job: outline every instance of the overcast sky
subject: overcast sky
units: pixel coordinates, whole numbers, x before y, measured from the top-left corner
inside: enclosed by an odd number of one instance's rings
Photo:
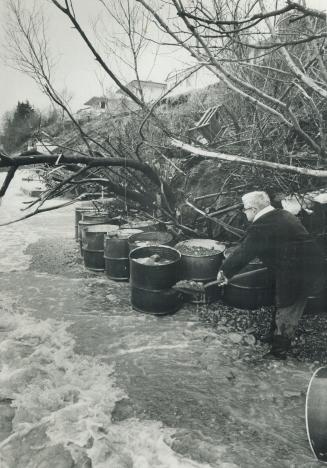
[[[58,65],[56,69],[56,84],[59,90],[66,88],[73,94],[72,105],[74,110],[82,107],[84,102],[93,96],[103,94],[103,87],[110,88],[114,84],[108,80],[104,81],[104,75],[97,66],[91,54],[86,48],[78,34],[71,27],[69,22],[46,0],[37,0],[36,4],[44,4],[49,21],[48,34],[51,40],[52,47],[58,59]],[[6,6],[7,0],[0,0],[0,64],[1,68],[0,95],[0,119],[3,113],[14,108],[18,101],[28,100],[35,106],[42,109],[49,106],[49,102],[29,77],[8,67],[2,59],[6,50],[6,45],[4,35],[4,30],[6,19]],[[154,48],[144,56],[141,79],[150,79],[163,82],[171,69],[180,69],[193,62],[187,56],[175,53],[170,48],[156,57]],[[93,0],[79,0],[74,3],[77,5],[76,12],[81,23],[88,31],[92,31],[92,21],[99,19],[99,13],[96,9],[97,2]],[[322,10],[327,8],[327,0],[307,0],[307,5]],[[125,71],[125,83],[135,78]],[[32,4],[35,0],[23,0],[23,4]]]
[[[58,61],[58,65],[55,71],[56,85],[59,90],[66,88],[73,94],[72,105],[74,110],[83,106],[84,102],[95,95],[102,95],[104,90],[115,86],[111,80],[105,78],[105,74],[101,70],[75,30],[71,26],[69,21],[46,0],[37,0],[36,3],[45,5],[45,13],[49,19],[48,32],[50,43]],[[48,106],[48,100],[40,91],[31,78],[7,66],[3,58],[6,53],[6,44],[4,30],[6,19],[6,6],[7,0],[0,0],[0,53],[1,75],[0,98],[0,117],[8,110],[14,108],[19,100],[24,102],[27,98],[36,107],[43,108]],[[151,79],[155,81],[164,82],[168,72],[175,68],[182,68],[187,65],[188,55],[174,54],[171,48],[157,56],[157,45],[143,55],[141,79]],[[81,24],[89,33],[93,34],[93,24],[95,20],[99,20],[99,9],[95,9],[98,4],[95,0],[79,0],[76,4],[76,13]],[[134,78],[129,71],[122,69],[122,79],[125,83],[130,81]],[[34,4],[34,0],[23,0],[24,5]],[[109,28],[114,25],[108,25]]]

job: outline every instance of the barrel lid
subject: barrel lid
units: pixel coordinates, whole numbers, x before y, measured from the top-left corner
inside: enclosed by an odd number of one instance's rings
[[[78,222],[79,225],[83,227],[88,227],[96,225],[107,225],[109,224],[105,221],[102,222],[98,219],[94,218],[94,220],[82,220]],[[115,225],[116,231],[117,229],[117,225]]]
[[[147,247],[155,245],[161,245],[160,242],[152,241],[147,241],[137,240],[133,242],[133,245],[135,245],[135,248],[142,247]]]
[[[211,239],[189,239],[179,243],[174,247],[184,256],[201,257],[221,254],[225,249],[225,244],[219,242]]]
[[[149,231],[145,232],[141,231],[139,233],[135,234],[130,238],[130,242],[138,245],[141,244],[147,245],[156,244],[163,245],[166,243],[172,242],[174,238],[172,234],[168,232],[156,231]]]
[[[159,224],[151,220],[145,220],[141,221],[137,220],[139,221],[132,221],[121,226],[122,229],[137,229],[148,228],[151,226],[155,226]]]
[[[114,237],[120,239],[129,239],[132,235],[141,233],[142,231],[139,229],[134,229],[120,228],[115,230],[117,231],[115,232],[113,232],[108,235],[109,238],[113,238]]]
[[[94,224],[86,227],[84,231],[90,233],[90,232],[95,233],[106,233],[114,231],[117,231],[117,225],[107,224]]]

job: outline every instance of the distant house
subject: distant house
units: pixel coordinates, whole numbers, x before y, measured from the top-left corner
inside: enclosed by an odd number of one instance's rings
[[[109,97],[94,97],[84,103],[84,107],[80,108],[76,113],[76,117],[83,119],[83,118],[101,114],[101,113],[106,112],[107,114],[118,115],[127,111],[132,110],[130,104],[124,96],[118,96],[114,94]]]
[[[144,102],[149,102],[154,101],[160,98],[165,91],[166,85],[162,83],[151,81],[142,81],[134,80],[125,85],[127,88],[140,98],[143,93]],[[116,94],[121,94],[126,95],[122,90],[118,90]]]
[[[86,102],[85,101],[84,106],[88,106],[91,110],[92,109],[100,111],[104,111],[107,109],[109,100],[108,98],[104,96],[98,97],[94,96]]]
[[[169,96],[176,96],[187,93],[197,90],[202,89],[208,86],[220,82],[216,75],[206,68],[202,67],[198,69],[198,65],[196,65],[180,70],[176,70],[169,73],[166,78],[166,91],[171,90]]]

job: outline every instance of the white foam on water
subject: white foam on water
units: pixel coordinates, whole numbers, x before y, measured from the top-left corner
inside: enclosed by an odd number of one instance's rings
[[[60,233],[60,236],[71,237],[73,228],[73,222],[72,207],[68,207],[60,209],[60,217],[56,210],[43,213],[8,225],[0,226],[0,272],[26,271],[29,268],[32,257],[24,253],[25,249],[31,244],[46,236]],[[27,171],[23,169],[17,172],[6,193],[0,200],[0,224],[15,221],[25,216],[35,210],[36,205],[26,210],[26,201],[33,201],[33,198],[25,195],[21,192],[21,185],[23,181],[24,174],[34,175],[32,171]],[[63,203],[66,200],[49,200],[42,208],[46,208]],[[4,179],[6,173],[0,173],[0,187]]]
[[[25,221],[5,226],[0,226],[0,272],[4,272],[23,271],[28,269],[30,264],[31,258],[29,255],[23,254],[28,245],[37,241],[39,237],[35,232],[31,230]],[[21,217],[25,215],[21,210],[25,206],[21,203],[24,200],[19,191],[22,176],[18,171],[7,192],[0,200],[0,224],[12,221]],[[0,186],[5,178],[5,173],[0,173]]]
[[[29,316],[10,312],[11,304],[7,303],[6,311],[3,307],[0,325],[2,340],[0,344],[0,398],[11,398],[16,411],[13,421],[14,436],[9,437],[0,444],[0,461],[9,468],[16,468],[8,454],[11,446],[19,437],[23,438],[26,431],[44,424],[49,441],[49,445],[62,444],[75,456],[74,447],[79,446],[91,460],[93,468],[104,468],[115,466],[122,468],[209,468],[208,464],[200,464],[175,453],[166,442],[175,430],[165,428],[158,422],[130,419],[117,423],[112,422],[111,415],[117,401],[128,396],[116,385],[113,366],[99,362],[98,358],[77,355],[74,351],[74,340],[67,330],[68,324],[53,320],[39,321]]]
[[[200,464],[177,453],[169,446],[169,441],[176,429],[165,428],[160,422],[132,418],[113,423],[111,415],[117,401],[129,398],[116,384],[113,365],[101,362],[100,357],[84,356],[74,353],[74,338],[67,332],[68,322],[63,323],[52,319],[41,321],[30,316],[25,306],[25,315],[15,312],[21,309],[9,292],[2,291],[0,299],[0,399],[12,399],[12,405],[15,409],[12,434],[0,443],[0,466],[7,468],[27,468],[17,460],[20,455],[29,461],[28,468],[34,468],[34,448],[42,450],[59,444],[67,449],[77,462],[76,447],[92,460],[92,468],[209,468],[208,463]],[[55,215],[49,213],[42,219],[38,217],[12,225],[0,227],[0,272],[26,271],[29,267],[31,258],[23,252],[28,245],[49,234],[50,226],[57,227]],[[0,223],[21,217],[24,197],[18,190],[22,176],[18,173],[3,200],[0,209]],[[28,445],[26,441],[33,430],[39,431],[40,442]],[[175,346],[141,346],[131,352],[158,349],[171,349]],[[65,224],[59,230],[65,234]],[[47,437],[41,437],[44,429]],[[1,181],[4,175],[0,174]]]
[[[127,350],[123,350],[116,353],[118,357],[119,356],[120,356],[128,354],[140,353],[146,351],[150,351],[179,349],[183,349],[188,347],[190,345],[187,343],[179,343],[181,344],[171,345],[155,345],[143,346],[135,348],[131,348]]]
[[[36,242],[40,237],[30,231],[27,236],[25,231],[21,231],[18,225],[10,225],[12,226],[0,227],[0,272],[7,273],[17,271],[24,271],[29,268],[31,261],[31,256],[24,253],[29,244]]]

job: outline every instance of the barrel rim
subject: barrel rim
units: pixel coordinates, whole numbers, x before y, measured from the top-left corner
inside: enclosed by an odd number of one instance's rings
[[[131,242],[135,241],[135,238],[139,236],[146,236],[162,234],[172,237],[171,238],[172,241],[174,238],[173,234],[169,233],[170,232],[156,231],[141,231],[141,232],[133,234],[129,239]],[[160,244],[158,245],[162,245],[164,244]]]
[[[112,232],[116,230],[117,230],[117,225],[112,224],[108,223],[95,223],[97,224],[92,224],[85,228],[84,231],[85,235],[87,233],[92,233],[97,234],[95,233],[103,234],[107,232]],[[108,227],[109,226],[113,227],[115,229],[101,230],[96,230],[97,226],[101,227],[106,226]]]
[[[213,239],[206,239],[202,238],[200,239],[189,239],[192,240],[200,240],[198,241],[205,240],[210,240],[219,244],[223,247],[221,250],[217,250],[209,253],[210,254],[204,255],[196,255],[188,254],[180,252],[182,257],[197,258],[197,259],[211,257],[215,257],[221,255],[223,255],[225,250],[226,250],[226,246],[224,243],[217,241]],[[178,249],[178,246],[184,243],[188,242],[188,240],[184,240],[175,245],[175,248]],[[202,246],[197,246],[200,247]]]
[[[317,375],[321,370],[326,368],[326,366],[322,366],[315,370],[315,371],[312,376],[308,385],[306,396],[305,407],[305,416],[306,428],[307,436],[311,450],[317,460],[321,461],[317,456],[311,441],[309,426],[308,421],[308,412],[309,396],[312,384]]]
[[[254,290],[258,291],[259,290],[270,290],[272,289],[267,286],[250,286],[252,287],[242,285],[238,285],[234,283],[229,282],[225,287],[224,285],[225,290],[229,287],[234,287],[238,289],[249,290],[249,291]]]
[[[75,211],[92,211],[97,212],[96,208],[92,207],[75,207]]]
[[[78,225],[83,226],[89,226],[98,225],[109,224],[106,222],[98,222],[88,221],[80,220],[78,223]],[[115,225],[116,227],[118,226],[116,225]]]
[[[104,258],[110,260],[129,260],[129,257],[109,257],[104,255]]]
[[[124,229],[134,229],[133,225],[134,226],[138,226],[134,228],[136,229],[140,229],[143,227],[147,228],[148,227],[152,225],[152,226],[156,226],[160,225],[160,222],[159,221],[149,220],[143,220],[139,221],[133,221],[122,224],[122,227],[124,227]]]
[[[176,249],[172,247],[165,245],[160,244],[158,245],[141,247],[137,247],[131,250],[129,254],[129,258],[131,261],[135,261],[135,258],[133,258],[133,254],[135,254],[135,252],[145,249],[153,248],[153,247],[157,248],[161,248],[165,249],[170,250],[178,255],[178,259],[177,257],[176,260],[172,260],[171,262],[166,264],[167,265],[172,264],[175,262],[176,262],[180,261],[181,257],[181,253]],[[161,267],[164,265],[149,265],[147,266],[154,267]]]
[[[109,275],[106,271],[105,269],[105,273],[109,280],[112,280],[116,282],[127,282],[129,281],[129,277],[125,276],[127,277],[115,277],[111,275]]]
[[[136,234],[142,233],[143,231],[139,229],[131,229],[118,227],[118,228],[116,231],[109,234],[105,235],[105,240],[109,240],[113,239],[116,240],[129,241],[130,237]],[[124,232],[122,231],[139,231],[134,233],[127,237],[120,237],[119,234],[122,233]],[[115,235],[117,235],[117,237],[112,237]]]

